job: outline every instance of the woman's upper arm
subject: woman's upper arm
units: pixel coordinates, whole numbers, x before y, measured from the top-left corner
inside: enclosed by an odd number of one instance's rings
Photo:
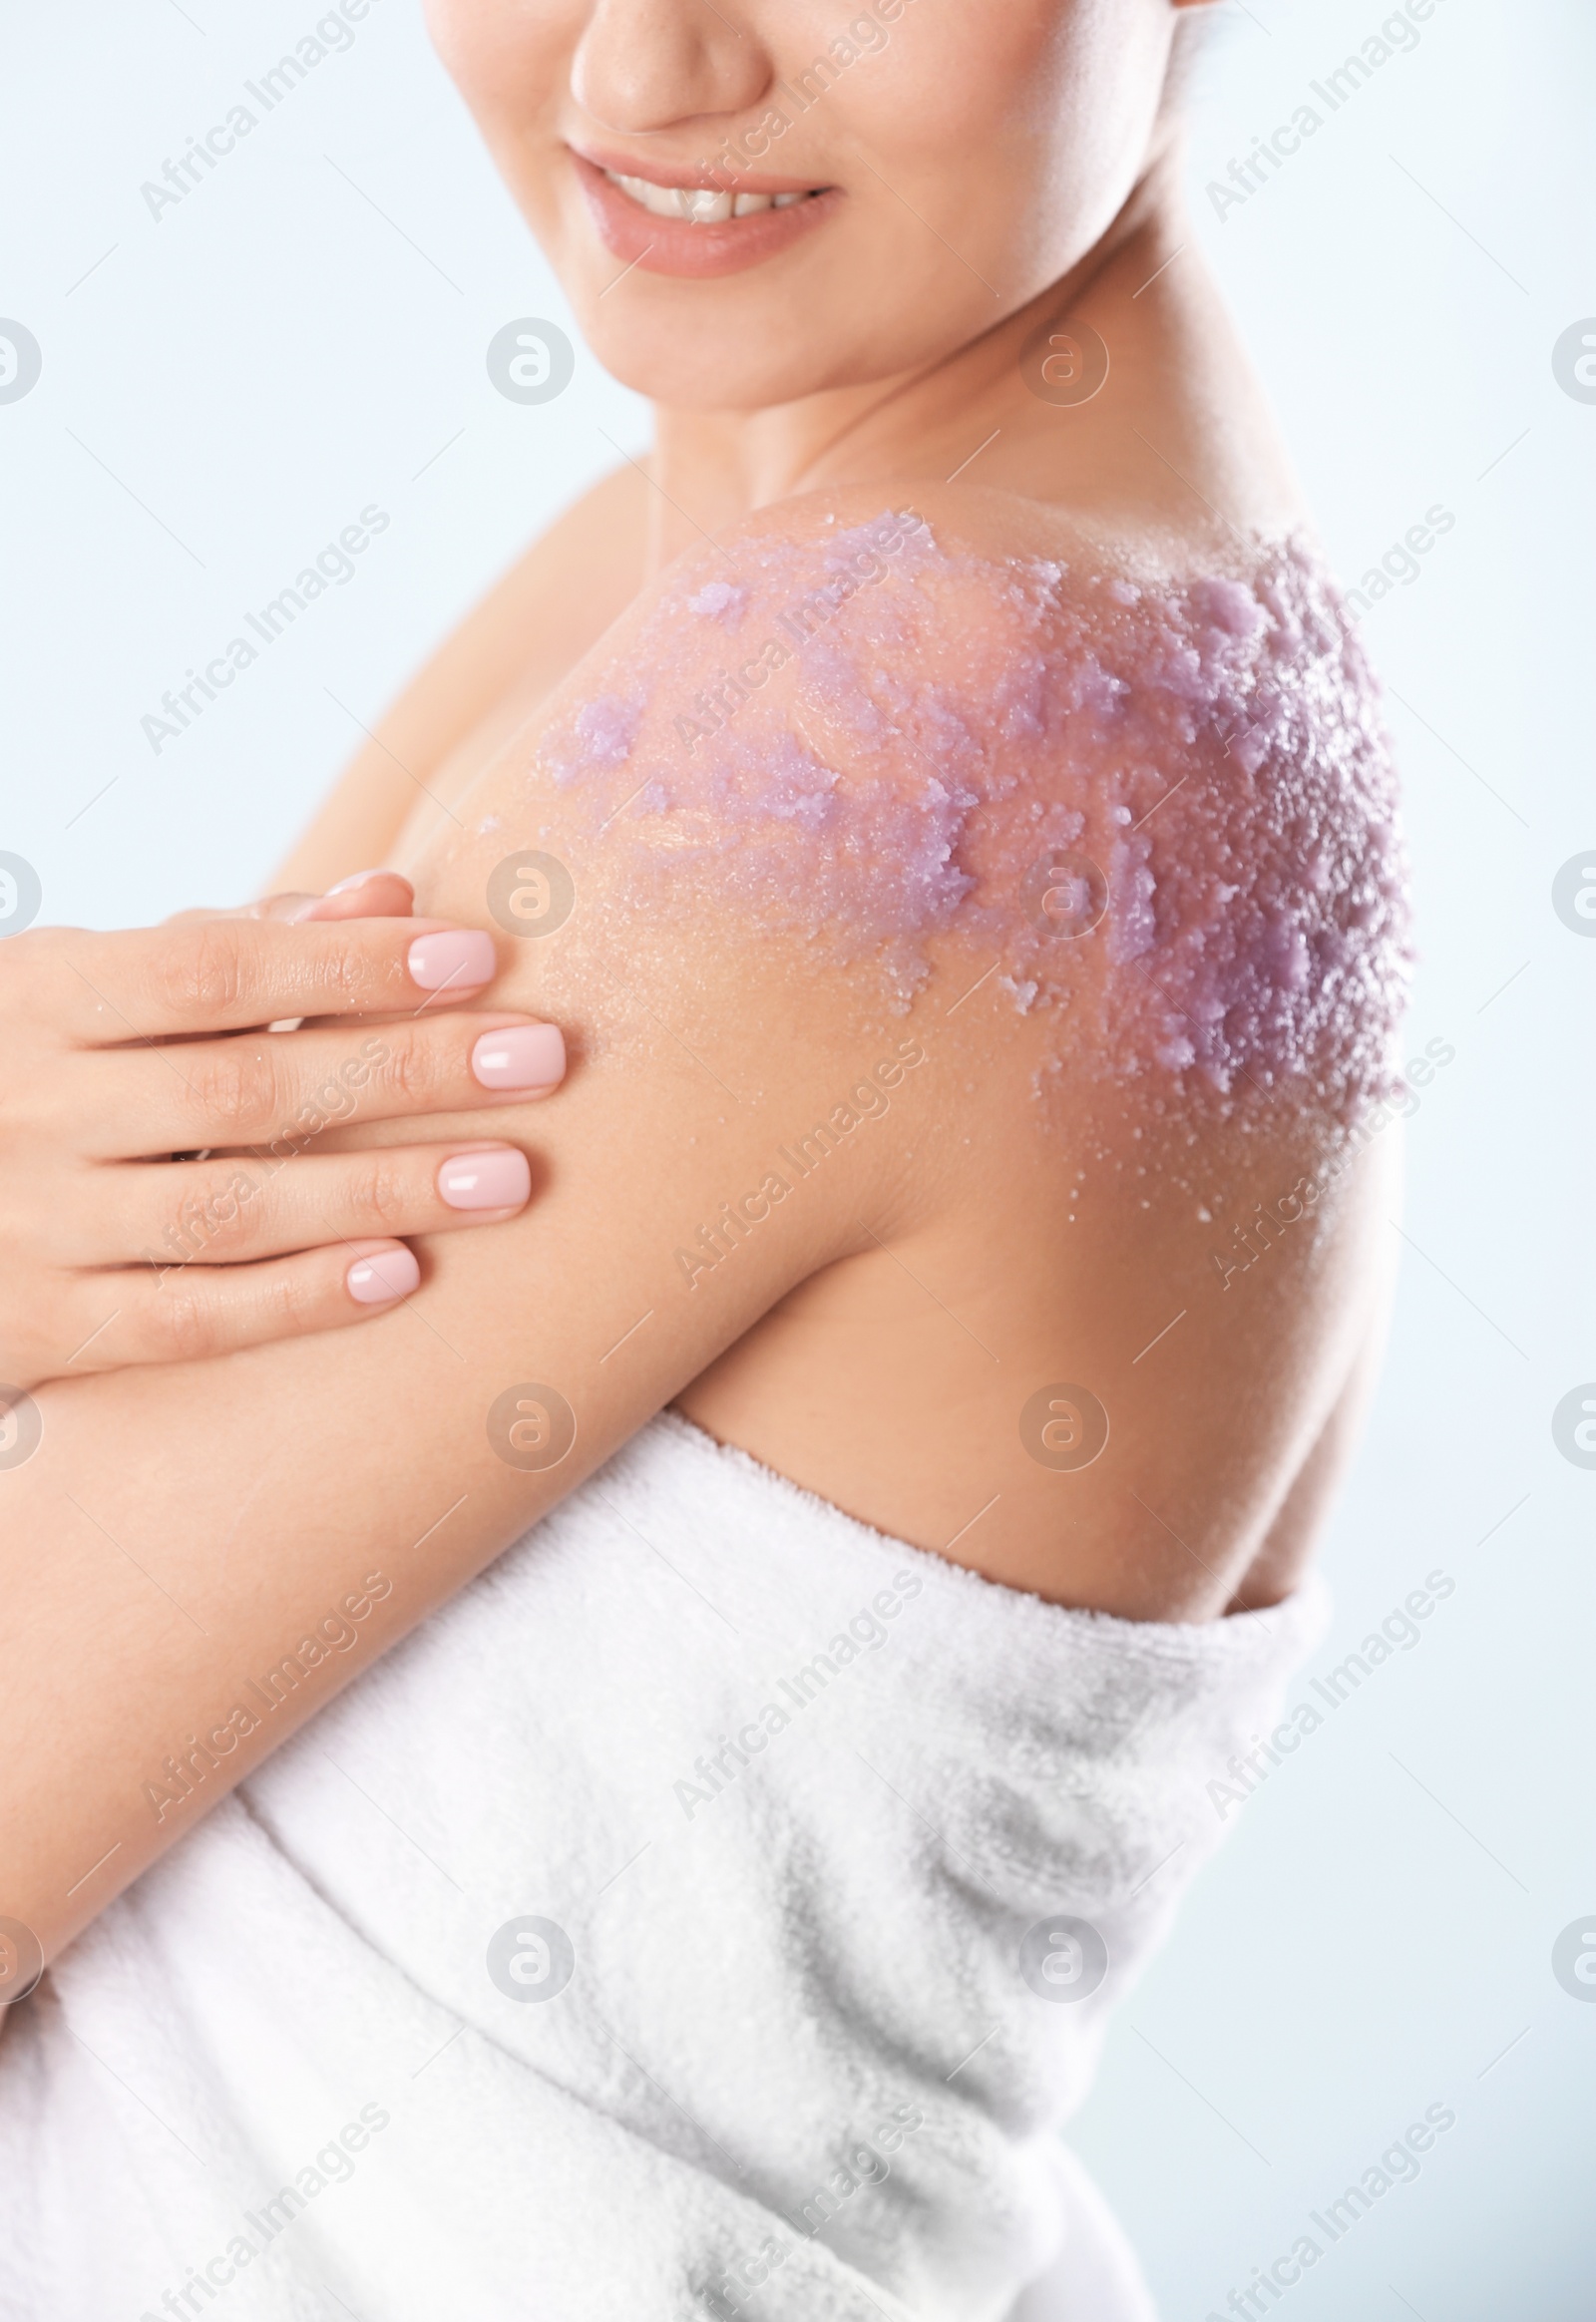
[[[648,987],[631,995],[597,969],[581,1029],[591,1054],[556,1105],[491,1118],[532,1152],[538,1196],[522,1220],[484,1235],[423,1244],[424,1286],[406,1307],[360,1331],[148,1373],[130,1371],[40,1390],[44,1437],[31,1459],[0,1475],[9,1782],[0,1821],[1,1915],[23,1920],[53,1950],[348,1677],[459,1588],[828,1255],[833,1209],[825,1197],[748,1200],[740,1233],[725,1229],[722,1210],[762,1186],[789,1115],[770,1116],[771,1063],[800,1104],[811,1071],[778,1009],[726,983],[727,1009],[751,1002],[770,1045],[760,1087],[757,1040],[717,1037],[713,1005],[690,1026],[665,1027],[666,996]],[[729,1261],[710,1266],[698,1229],[719,1225]],[[182,1763],[198,1747],[205,1782],[186,1785]]]
[[[424,1286],[406,1306],[358,1332],[290,1342],[214,1361],[44,1388],[44,1439],[27,1463],[0,1474],[0,1596],[8,1610],[1,1689],[14,1742],[0,1832],[0,1913],[24,1921],[53,1951],[352,1674],[458,1589],[797,1284],[848,1248],[866,1161],[803,1180],[775,1158],[904,1027],[799,938],[753,941],[746,917],[702,911],[650,926],[638,905],[630,843],[608,843],[578,799],[522,759],[502,766],[472,795],[477,819],[417,873],[424,904],[495,930],[506,968],[492,996],[563,1021],[574,1057],[556,1103],[460,1119],[458,1130],[523,1141],[533,1158],[535,1198],[522,1219],[483,1235],[422,1243]],[[575,906],[547,935],[507,936],[501,872],[519,838],[570,867]],[[395,1122],[338,1141],[384,1143],[406,1132]],[[664,670],[667,700],[694,673]],[[691,650],[721,651],[715,628]]]

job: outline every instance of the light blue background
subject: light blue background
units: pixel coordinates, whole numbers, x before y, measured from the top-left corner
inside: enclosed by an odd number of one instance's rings
[[[1411,1034],[1456,1048],[1410,1126],[1410,1191],[1394,1339],[1372,1427],[1327,1549],[1339,1606],[1332,1664],[1438,1565],[1456,1585],[1433,1619],[1243,1808],[1167,1954],[1126,2007],[1077,2137],[1141,2249],[1168,2322],[1202,2322],[1436,2100],[1458,2125],[1282,2302],[1292,2321],[1582,2322],[1596,2309],[1596,2011],[1564,1996],[1548,1967],[1558,1930],[1596,1907],[1588,1712],[1596,1477],[1557,1456],[1548,1424],[1556,1400],[1596,1371],[1590,1212],[1595,956],[1550,911],[1554,871],[1596,838],[1591,699],[1596,411],[1558,391],[1549,352],[1567,324],[1595,312],[1596,28],[1581,0],[1439,0],[1415,52],[1394,57],[1263,190],[1219,219],[1203,190],[1385,20],[1376,0],[1230,0],[1193,115],[1194,216],[1276,396],[1337,569],[1353,582],[1437,502],[1456,526],[1367,619],[1404,769],[1423,947]],[[482,356],[507,319],[570,315],[425,44],[414,0],[376,0],[349,54],[331,57],[159,224],[138,190],[319,15],[312,0],[94,0],[47,12],[7,0],[0,110],[0,312],[26,321],[45,349],[38,388],[0,413],[0,844],[38,865],[50,918],[128,925],[256,888],[379,708],[443,630],[553,512],[646,435],[643,409],[580,351],[575,387],[551,406],[520,408],[493,392]],[[158,759],[139,722],[370,502],[392,517],[357,569]]]

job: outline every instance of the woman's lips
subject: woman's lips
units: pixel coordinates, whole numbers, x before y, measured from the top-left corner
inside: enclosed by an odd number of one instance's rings
[[[573,149],[573,165],[604,245],[616,258],[643,271],[692,278],[720,276],[756,265],[785,250],[834,213],[843,196],[839,189],[829,188],[788,204],[716,222],[693,222],[654,213],[613,184],[603,169]],[[741,182],[733,191],[764,193],[765,188]]]

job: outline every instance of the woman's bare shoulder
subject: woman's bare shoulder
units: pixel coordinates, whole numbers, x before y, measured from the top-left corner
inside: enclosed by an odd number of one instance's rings
[[[935,1546],[1000,1481],[1003,1505],[968,1551],[984,1571],[1123,1610],[1193,1603],[1185,1549],[1094,1468],[1091,1532],[1059,1547],[1053,1485],[1019,1446],[1014,1378],[1096,1377],[1128,1444],[1161,1441],[1155,1506],[1201,1508],[1195,1586],[1228,1591],[1346,1382],[1380,1190],[1331,1166],[1344,1127],[1384,1082],[1402,979],[1404,921],[1389,768],[1361,655],[1309,551],[1288,539],[1225,562],[1188,541],[1103,534],[985,496],[920,494],[913,485],[814,495],[764,511],[661,575],[469,796],[423,882],[429,908],[528,913],[505,996],[574,1021],[596,1085],[632,1090],[629,1109],[673,1164],[655,1198],[684,1221],[673,1252],[682,1312],[707,1310],[800,1218],[807,1238],[788,1305],[748,1330],[689,1390],[695,1416],[887,1530]],[[675,1188],[733,1128],[750,1139],[708,1209],[680,1208]],[[1164,1360],[1130,1365],[1172,1319],[1182,1332],[1176,1408]],[[1221,1414],[1241,1396],[1261,1415],[1245,1443],[1225,1436]],[[979,1413],[971,1459],[946,1450]]]
[[[814,493],[763,511],[685,557],[637,599],[552,699],[538,729],[481,776],[442,852],[480,879],[514,846],[548,852],[631,947],[664,942],[677,962],[714,950],[746,966],[748,938],[808,966],[861,971],[905,1005],[949,949],[997,966],[1020,1009],[1047,1008],[1082,1068],[1153,1078],[1191,1073],[1207,1089],[1303,1081],[1341,1108],[1380,1083],[1404,974],[1405,923],[1394,784],[1370,671],[1321,564],[1300,537],[1231,544],[1079,521],[1012,496],[911,484]]]

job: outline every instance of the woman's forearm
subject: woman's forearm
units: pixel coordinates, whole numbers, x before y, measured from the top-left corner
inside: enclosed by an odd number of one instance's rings
[[[817,1259],[797,1227],[774,1223],[715,1299],[684,1299],[670,1239],[638,1174],[638,1156],[666,1149],[691,1063],[636,1023],[605,1026],[626,1067],[590,1073],[559,1123],[549,1111],[524,1132],[549,1187],[524,1220],[460,1246],[422,1245],[427,1281],[409,1309],[338,1341],[301,1341],[212,1361],[41,1388],[44,1439],[24,1465],[0,1472],[0,1599],[6,1607],[0,1686],[9,1737],[0,1832],[0,1912],[31,1927],[51,1953],[349,1679],[456,1590],[674,1393]],[[676,1188],[681,1204],[707,1215],[726,1184],[753,1170],[765,1132],[754,1115],[683,1158]],[[538,1393],[547,1386],[570,1407],[576,1438],[555,1466],[540,1466]],[[603,1358],[649,1309],[667,1316]],[[704,1117],[724,1109],[711,1082]]]
[[[422,873],[426,905],[491,930],[504,970],[490,996],[512,1009],[536,991],[592,1057],[553,1109],[498,1105],[433,1124],[436,1135],[518,1142],[533,1156],[534,1200],[522,1219],[474,1237],[475,1256],[422,1237],[423,1287],[407,1309],[319,1348],[306,1340],[213,1360],[41,1387],[42,1442],[22,1464],[0,1469],[0,1601],[7,1606],[0,1685],[14,1739],[0,1817],[0,1908],[55,1949],[343,1683],[468,1580],[825,1257],[835,1220],[822,1200],[774,1220],[714,1296],[686,1297],[671,1230],[655,1218],[663,1156],[677,1213],[711,1217],[727,1186],[761,1180],[771,1134],[755,1107],[726,1102],[727,1078],[758,1086],[772,1026],[786,1024],[786,1084],[825,1102],[833,1072],[810,992],[797,990],[776,953],[711,928],[644,961],[600,856],[586,850],[582,912],[550,941],[517,945],[494,924],[484,898],[505,843],[493,818]],[[687,991],[725,1027],[718,1073],[664,1030]],[[544,1462],[533,1443],[541,1399],[570,1414],[558,1458]],[[524,801],[536,734],[501,778],[500,805]],[[399,1123],[321,1137],[318,1146],[397,1143]],[[606,1354],[650,1313],[669,1318],[628,1338],[624,1356]]]

